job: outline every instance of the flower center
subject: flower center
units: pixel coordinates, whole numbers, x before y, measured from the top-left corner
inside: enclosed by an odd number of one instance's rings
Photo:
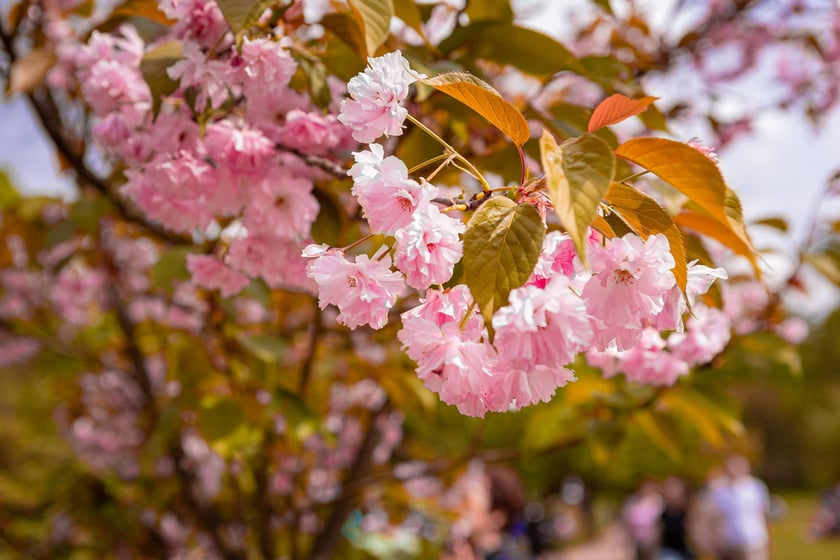
[[[616,270],[613,274],[614,281],[619,284],[634,284],[635,278],[629,271],[623,270]]]
[[[351,276],[347,276],[347,283],[348,287],[353,288],[357,287],[358,282],[356,278]]]
[[[405,212],[409,212],[413,210],[413,204],[411,200],[407,198],[400,197],[398,203],[401,210]]]

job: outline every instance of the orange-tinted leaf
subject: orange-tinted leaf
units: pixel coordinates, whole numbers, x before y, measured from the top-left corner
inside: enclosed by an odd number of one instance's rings
[[[626,119],[644,112],[658,97],[647,96],[639,99],[631,99],[619,93],[610,96],[603,100],[594,110],[588,124],[588,132],[593,132],[599,129],[622,121]]]
[[[157,0],[126,0],[114,9],[110,17],[120,16],[129,17],[143,17],[152,21],[165,25],[169,25],[175,22],[169,19],[159,10]]]
[[[767,226],[771,228],[776,229],[782,232],[787,232],[789,228],[787,221],[783,218],[779,217],[769,217],[767,218],[761,219],[754,222],[754,224]]]
[[[734,230],[729,219],[726,225],[705,212],[686,210],[674,217],[674,221],[681,227],[688,228],[716,240],[736,253],[746,257],[750,262],[757,278],[761,279],[761,272],[754,251],[750,242],[744,239]]]
[[[669,241],[670,249],[675,261],[673,272],[680,290],[685,290],[687,281],[687,266],[686,251],[681,232],[669,214],[653,199],[634,188],[620,183],[612,183],[605,197],[607,201],[633,231],[645,239],[658,233],[664,234]]]
[[[616,155],[640,166],[658,176],[688,197],[722,223],[727,224],[726,203],[727,187],[715,163],[695,149],[683,143],[661,138],[636,138],[622,144],[616,150]]]
[[[458,100],[477,112],[513,140],[515,144],[521,146],[529,139],[530,134],[527,122],[519,110],[507,101],[491,86],[482,80],[470,74],[461,72],[452,72],[421,80],[427,85]]]

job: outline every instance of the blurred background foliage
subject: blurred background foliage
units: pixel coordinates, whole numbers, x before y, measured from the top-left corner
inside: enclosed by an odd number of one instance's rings
[[[32,13],[38,1],[13,2],[3,13],[6,67],[32,73],[6,89],[9,95],[27,96],[39,118],[61,117],[45,127],[54,142],[70,144],[58,156],[65,171],[78,179],[79,191],[64,200],[20,194],[7,174],[0,174],[0,269],[26,269],[33,296],[47,293],[64,270],[101,270],[105,279],[81,311],[90,319],[72,324],[53,307],[18,300],[29,312],[0,321],[4,352],[18,346],[21,358],[0,367],[0,558],[160,557],[172,534],[230,558],[306,555],[327,538],[338,557],[371,557],[361,538],[338,538],[332,520],[351,537],[352,512],[385,507],[394,526],[420,511],[434,528],[410,556],[434,558],[455,515],[435,498],[418,498],[407,491],[399,465],[420,464],[419,473],[446,488],[476,459],[513,464],[522,474],[530,496],[538,500],[559,492],[568,475],[580,476],[593,496],[622,497],[646,477],[682,476],[699,485],[727,453],[744,452],[771,487],[816,491],[840,478],[840,345],[840,310],[811,319],[810,334],[800,346],[787,341],[773,330],[792,314],[779,294],[804,288],[803,273],[823,275],[815,297],[840,285],[836,223],[814,216],[813,233],[795,254],[791,276],[774,281],[773,295],[759,311],[757,331],[736,336],[722,355],[668,389],[629,384],[622,376],[606,379],[582,360],[574,366],[579,379],[559,392],[552,402],[481,420],[464,417],[425,390],[395,342],[396,325],[357,338],[323,319],[308,295],[276,289],[257,279],[236,299],[203,291],[184,298],[187,253],[206,250],[207,241],[183,244],[132,213],[116,189],[122,179],[119,165],[102,176],[103,189],[83,173],[96,157],[89,136],[90,119],[76,92],[53,92],[43,83],[45,72],[23,53],[53,48]],[[757,2],[731,1],[676,39],[661,37],[640,12],[613,9],[614,2],[591,2],[597,17],[578,33],[575,49],[521,25],[507,0],[470,0],[459,11],[459,25],[437,44],[388,36],[381,51],[401,48],[416,69],[429,74],[465,69],[495,84],[532,120],[562,139],[584,133],[594,102],[610,93],[643,96],[642,77],[665,72],[711,47],[703,36],[737,23],[749,27]],[[437,127],[445,139],[503,184],[519,182],[519,158],[514,147],[468,108],[421,86],[409,109]],[[345,8],[324,19],[325,34],[300,56],[296,85],[325,106],[329,101],[328,74],[346,80],[364,67],[364,43]],[[111,30],[127,20],[149,41],[165,31],[153,2],[128,0],[105,16],[88,21],[96,2],[79,2],[61,13],[81,29]],[[312,233],[316,240],[338,245],[358,238],[358,224],[342,213],[341,198],[349,182],[336,180],[317,185],[323,212]],[[182,325],[126,319],[133,298],[155,301],[184,315]],[[396,146],[396,154],[410,165],[439,154],[439,147],[414,128]],[[669,123],[691,109],[681,102],[643,113],[640,126],[645,132],[668,133]],[[69,434],[83,416],[114,432],[103,448],[90,450]],[[336,394],[369,380],[382,390],[379,407],[362,399],[336,412]],[[434,6],[398,0],[392,5],[405,25],[422,33]],[[120,261],[125,246],[140,244],[147,266]],[[723,143],[733,124],[712,113],[704,115]],[[259,322],[240,321],[243,306],[256,304],[267,312]],[[313,473],[330,477],[326,494],[313,499]],[[790,32],[780,40],[820,45],[824,38]],[[610,28],[605,47],[588,52],[582,45]],[[451,167],[437,177],[442,184],[459,184],[464,177]],[[688,237],[690,258],[708,260],[708,250]],[[803,113],[818,120],[821,109],[815,100],[801,99]],[[388,438],[387,422],[398,432],[379,461],[374,450]],[[597,134],[615,148],[617,133],[603,128]],[[534,138],[524,148],[530,157],[540,160]],[[341,429],[354,425],[353,445]],[[272,2],[281,16],[290,3]],[[142,276],[139,289],[125,287]]]

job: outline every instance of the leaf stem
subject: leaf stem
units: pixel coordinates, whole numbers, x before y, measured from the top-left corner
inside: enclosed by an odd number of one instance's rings
[[[638,172],[618,181],[620,183],[625,183],[629,181],[633,180],[645,175],[646,174],[651,172],[647,170],[643,170],[643,171]]]
[[[369,240],[375,236],[375,234],[371,233],[366,235],[344,247],[340,249],[343,253],[344,252],[348,251]]]
[[[483,176],[473,164],[433,131],[417,119],[408,113],[407,119],[434,139],[466,166],[467,168],[481,184],[484,191],[489,191],[490,187],[486,180]]]

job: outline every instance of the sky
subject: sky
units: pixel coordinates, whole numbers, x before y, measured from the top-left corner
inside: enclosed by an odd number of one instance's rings
[[[815,129],[799,113],[765,112],[756,120],[753,135],[737,140],[720,153],[720,167],[728,184],[740,195],[748,221],[779,215],[791,222],[794,239],[802,239],[806,234],[818,196],[826,181],[840,165],[840,111],[835,110],[819,129]],[[72,182],[59,174],[55,155],[34,120],[24,99],[20,97],[0,104],[0,168],[10,172],[15,183],[26,192],[53,195],[72,193]],[[574,20],[585,19],[586,14],[572,11],[581,1],[518,0],[527,16],[521,23],[561,38],[567,33]],[[647,84],[648,94],[659,96],[661,106],[668,107],[689,83],[677,76],[671,80]],[[743,91],[732,91],[733,104],[757,99],[767,86],[769,76],[759,75],[745,82]],[[679,26],[668,20],[672,0],[642,0],[641,4],[649,4],[652,24]],[[758,246],[776,245],[790,250],[791,239],[782,240],[766,228],[754,227],[752,232]],[[771,256],[767,259],[774,272],[784,273],[787,259]],[[685,127],[675,131],[675,139],[685,140],[703,133]],[[838,293],[829,290],[824,295],[838,301]],[[837,214],[837,207],[830,210]]]

